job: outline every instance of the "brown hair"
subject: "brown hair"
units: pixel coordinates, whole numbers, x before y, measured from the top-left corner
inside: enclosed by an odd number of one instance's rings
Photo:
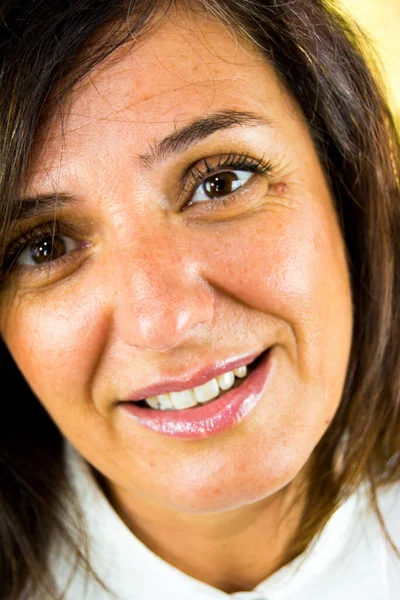
[[[348,254],[354,310],[354,331],[350,361],[341,404],[329,428],[313,452],[311,460],[311,479],[302,521],[286,557],[287,562],[304,551],[339,506],[363,481],[369,485],[371,503],[383,525],[377,502],[377,488],[400,480],[400,239],[399,142],[387,104],[360,51],[361,33],[323,0],[198,0],[187,8],[206,10],[234,31],[252,39],[300,104],[331,186]],[[49,114],[50,99],[55,107],[70,88],[119,45],[140,37],[167,7],[165,2],[150,0],[71,0],[67,4],[60,0],[0,0],[0,248],[6,248],[9,220],[19,212],[17,198],[23,188],[38,129]],[[0,352],[3,388],[11,389],[13,398],[3,402],[0,429],[0,598],[58,598],[47,563],[49,540],[59,534],[76,550],[77,559],[85,563],[84,532],[78,545],[66,521],[65,499],[73,503],[65,475],[61,434],[30,390],[3,345]],[[79,524],[79,509],[75,507],[77,534],[82,529]],[[7,268],[3,264],[2,275],[5,280]]]

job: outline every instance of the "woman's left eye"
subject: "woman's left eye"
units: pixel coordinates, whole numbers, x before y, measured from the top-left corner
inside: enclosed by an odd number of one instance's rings
[[[190,200],[190,205],[212,199],[219,199],[228,196],[241,187],[255,174],[253,172],[241,170],[231,170],[229,171],[223,171],[212,175],[205,179],[196,189]]]
[[[68,236],[62,235],[49,235],[42,237],[36,241],[31,242],[25,245],[23,249],[19,252],[14,265],[23,266],[38,266],[50,263],[78,249],[80,242]]]

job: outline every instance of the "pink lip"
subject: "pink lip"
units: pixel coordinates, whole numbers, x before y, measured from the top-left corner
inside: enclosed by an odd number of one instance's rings
[[[233,370],[241,366],[246,366],[254,361],[260,355],[259,353],[228,361],[223,361],[204,368],[195,373],[193,377],[184,379],[172,378],[137,390],[127,398],[122,401],[127,402],[132,402],[142,400],[149,397],[165,393],[183,391],[200,385],[222,374]]]
[[[178,411],[170,410],[162,411],[138,406],[133,403],[120,403],[120,408],[142,425],[158,433],[177,438],[192,440],[210,437],[228,429],[241,422],[259,402],[262,397],[267,385],[272,364],[271,348],[265,354],[258,365],[248,376],[240,386],[224,394],[221,398],[204,405]]]

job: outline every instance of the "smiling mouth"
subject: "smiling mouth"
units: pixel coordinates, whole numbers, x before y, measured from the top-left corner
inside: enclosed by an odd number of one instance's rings
[[[134,403],[139,407],[146,408],[150,408],[157,411],[176,411],[193,408],[210,403],[241,386],[258,365],[268,351],[267,349],[251,363],[246,366],[240,367],[211,379],[203,384],[183,391],[166,393],[148,397]]]
[[[239,425],[256,407],[263,399],[268,387],[269,382],[275,370],[273,346],[258,356],[254,358],[252,362],[244,360],[236,362],[236,366],[247,362],[247,374],[242,377],[235,377],[233,384],[229,389],[225,390],[218,389],[216,397],[199,403],[195,401],[189,406],[182,406],[178,408],[170,404],[162,409],[160,405],[159,396],[154,396],[153,400],[146,398],[144,402],[140,400],[140,396],[137,400],[121,402],[120,407],[123,414],[127,415],[136,430],[137,424],[156,433],[181,440],[201,440],[214,436]],[[158,399],[159,407],[151,408],[147,402]],[[163,395],[173,397],[174,391]],[[181,388],[181,392],[193,391]],[[202,380],[208,385],[211,380]],[[220,372],[216,379],[224,374]],[[168,389],[163,386],[162,390]]]

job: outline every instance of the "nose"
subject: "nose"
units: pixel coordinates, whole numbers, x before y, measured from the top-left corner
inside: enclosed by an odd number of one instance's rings
[[[185,252],[184,245],[168,237],[162,241],[161,236],[154,236],[152,240],[147,240],[141,244],[136,239],[135,250],[121,252],[116,270],[118,275],[117,288],[117,304],[115,308],[115,322],[118,338],[126,344],[153,351],[163,352],[187,343],[195,337],[197,341],[204,335],[214,316],[214,296],[212,288],[202,277],[195,261],[190,259],[190,255]]]

